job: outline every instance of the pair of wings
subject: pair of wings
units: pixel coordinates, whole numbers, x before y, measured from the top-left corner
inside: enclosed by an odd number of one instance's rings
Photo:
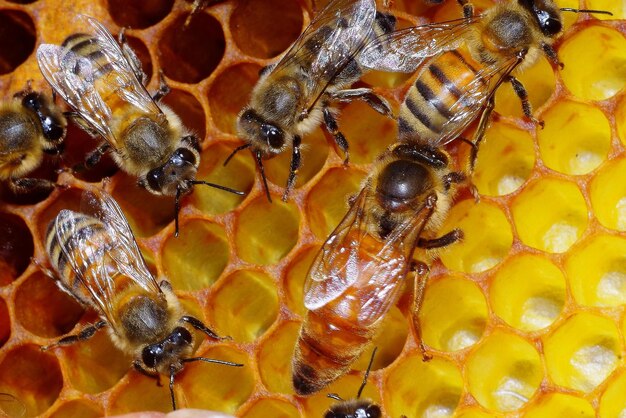
[[[304,298],[305,307],[310,310],[318,309],[340,297],[351,288],[368,288],[364,294],[370,295],[368,300],[360,300],[361,306],[357,316],[359,323],[365,326],[374,323],[394,305],[402,290],[404,280],[411,264],[414,250],[423,228],[430,218],[432,211],[425,203],[415,210],[415,214],[396,227],[390,235],[385,238],[385,242],[372,246],[372,239],[376,239],[369,232],[369,225],[378,225],[377,219],[373,219],[371,207],[375,198],[372,186],[369,182],[361,191],[346,215],[321,248],[311,266],[305,283]],[[377,249],[375,254],[363,254],[367,251],[365,247]]]
[[[79,281],[87,290],[96,306],[105,316],[114,329],[117,323],[113,302],[117,293],[115,276],[122,274],[148,293],[161,293],[161,289],[153,276],[146,267],[143,257],[137,245],[133,234],[121,209],[112,197],[102,190],[95,189],[83,193],[81,205],[81,214],[68,210],[62,210],[55,219],[55,231],[58,242],[64,255]],[[84,214],[99,220],[105,229],[102,233],[85,234],[83,229]]]
[[[101,23],[89,16],[79,15],[78,20],[85,29],[82,33],[89,35],[96,44],[98,53],[93,53],[88,56],[82,56],[65,47],[51,44],[41,44],[37,50],[37,58],[40,69],[45,78],[52,87],[74,110],[81,118],[85,120],[91,129],[103,137],[115,150],[120,148],[119,141],[109,127],[113,112],[102,95],[103,87],[111,91],[119,98],[146,113],[153,114],[162,114],[161,110],[147,91],[142,82],[145,77],[134,53],[128,46],[122,48],[107,29]]]
[[[426,71],[426,66],[442,54],[458,48],[463,42],[480,23],[482,16],[464,18],[445,22],[422,25],[399,30],[382,35],[366,45],[359,55],[359,62],[362,66],[373,70],[410,73],[419,70]],[[520,62],[520,58],[515,55],[506,60],[485,64],[477,71],[473,80],[460,88],[460,97],[448,110],[453,116],[445,122],[436,141],[430,145],[440,147],[457,138],[480,113],[497,88],[516,67]]]

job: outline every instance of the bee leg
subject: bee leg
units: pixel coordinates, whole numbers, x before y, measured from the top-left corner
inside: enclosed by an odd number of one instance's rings
[[[20,194],[35,193],[49,193],[56,187],[62,187],[55,183],[48,180],[43,179],[29,178],[20,178],[16,179],[11,179],[8,183],[10,190],[16,195]]]
[[[543,51],[550,61],[554,63],[556,65],[562,70],[564,69],[564,63],[563,63],[559,61],[557,53],[551,45],[544,42],[541,45]]]
[[[472,3],[468,0],[457,0],[459,4],[463,9],[463,12],[464,18],[468,19],[473,17],[474,15],[474,7]]]
[[[204,333],[211,338],[219,340],[230,340],[232,337],[221,337],[213,331],[206,326],[202,321],[196,318],[191,316],[185,315],[180,319],[190,324],[194,328]]]
[[[145,376],[156,380],[156,383],[158,387],[162,387],[162,384],[160,378],[160,374],[156,373],[153,373],[145,369],[138,360],[134,360],[132,364],[133,364],[134,369]]]
[[[464,235],[463,231],[459,229],[455,229],[440,237],[432,239],[424,239],[420,238],[418,242],[418,247],[425,249],[432,249],[445,247],[463,239]]]
[[[329,96],[333,99],[342,102],[349,102],[356,99],[360,99],[364,101],[375,110],[379,113],[386,116],[393,117],[391,108],[387,100],[375,93],[370,88],[358,88],[354,89],[347,89],[336,92]]]
[[[80,341],[84,341],[89,339],[94,336],[97,331],[102,328],[108,325],[106,321],[100,321],[84,328],[77,334],[67,336],[62,338],[55,343],[47,346],[42,346],[40,350],[45,351],[58,346],[65,346],[73,344]]]
[[[71,168],[73,172],[80,172],[93,167],[100,161],[102,156],[109,150],[110,146],[108,143],[104,143],[97,148],[89,154],[87,156],[83,163],[78,164]]]
[[[412,309],[412,323],[414,332],[422,355],[423,361],[428,361],[432,359],[432,355],[428,354],[423,342],[421,335],[421,329],[419,322],[418,313],[422,305],[424,292],[430,270],[426,264],[422,262],[416,262],[414,261],[411,268],[414,273],[414,297]]]
[[[170,88],[165,79],[162,69],[159,73],[159,89],[157,90],[153,96],[153,100],[158,102],[159,101],[170,92]]]
[[[326,128],[333,136],[338,147],[343,151],[345,156],[344,161],[344,165],[347,165],[349,162],[349,146],[347,141],[343,134],[339,131],[337,123],[335,118],[331,111],[328,107],[324,107],[323,110],[324,124]]]
[[[133,72],[142,85],[146,85],[147,81],[147,75],[143,71],[141,62],[135,53],[132,49],[128,44],[127,39],[125,33],[126,28],[123,27],[120,31],[118,38],[118,42],[120,45],[123,53],[129,62],[133,71]]]
[[[508,75],[508,80],[511,84],[516,94],[522,103],[522,109],[525,116],[535,123],[539,125],[543,130],[544,122],[537,119],[532,115],[532,108],[528,99],[528,95],[526,90],[522,83],[517,79],[513,76]]]
[[[295,183],[296,176],[299,168],[301,164],[301,153],[300,149],[301,145],[301,140],[300,136],[296,135],[293,139],[292,146],[292,155],[289,174],[287,182],[286,188],[283,195],[282,200],[286,202],[289,194]]]

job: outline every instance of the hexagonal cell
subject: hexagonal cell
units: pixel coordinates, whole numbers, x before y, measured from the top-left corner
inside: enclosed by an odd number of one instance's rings
[[[249,153],[237,153],[225,167],[223,163],[232,151],[232,147],[222,143],[218,143],[211,146],[201,153],[201,162],[196,179],[214,183],[247,193],[252,189],[255,179],[255,163]],[[215,215],[225,213],[235,209],[246,197],[198,184],[190,198],[191,203],[197,208],[208,215]]]
[[[594,214],[600,223],[605,227],[620,231],[626,231],[626,185],[619,181],[614,181],[626,175],[626,159],[618,159],[610,161],[602,167],[592,180],[590,184],[590,198]]]
[[[34,251],[33,239],[29,228],[21,218],[15,215],[0,212],[0,244],[0,286],[7,285],[17,278],[26,270]]]
[[[626,303],[626,238],[604,235],[596,235],[582,244],[569,254],[565,264],[565,270],[569,280],[572,293],[578,303],[589,306],[616,307]]]
[[[216,68],[224,55],[225,47],[224,33],[218,20],[206,13],[197,13],[187,26],[183,27],[187,16],[181,16],[170,23],[168,27],[164,29],[162,36],[158,43],[159,59],[160,64],[166,76],[174,80],[186,83],[196,83],[209,76]],[[202,46],[198,45],[198,40],[202,40]]]
[[[172,9],[174,0],[146,0],[127,4],[122,0],[107,0],[108,10],[115,23],[121,27],[127,27],[135,29],[142,29],[154,25],[166,17]]]
[[[11,323],[10,316],[7,305],[4,299],[0,298],[0,347],[2,347],[9,338],[11,333]]]
[[[323,390],[307,398],[303,401],[304,417],[323,417],[325,413],[336,401],[327,397],[327,393],[335,393],[344,399],[354,399],[363,380],[363,373],[352,373],[344,376]],[[372,382],[373,379],[371,375],[363,391],[361,398],[363,400],[368,400],[382,407],[380,394],[375,386]]]
[[[201,143],[204,139],[206,134],[206,121],[204,109],[199,101],[191,93],[181,90],[175,89],[171,89],[170,93],[165,96],[162,100],[162,102],[171,108],[181,119],[185,127],[197,136]]]
[[[302,30],[303,20],[303,13],[298,3],[287,0],[268,0],[263,2],[255,1],[241,1],[237,2],[230,18],[230,30],[237,46],[247,55],[262,58],[270,58],[276,56],[288,48],[297,38]]]
[[[614,96],[623,89],[626,84],[622,69],[623,63],[626,59],[626,40],[623,34],[616,30],[605,26],[593,25],[581,30],[565,40],[559,50],[559,57],[565,65],[564,69],[560,71],[563,81],[568,89],[575,95],[583,99],[594,100],[604,100]]]
[[[567,174],[576,175],[585,174],[597,168],[607,157],[611,144],[611,129],[608,120],[601,110],[592,105],[567,100],[558,102],[552,106],[542,115],[546,127],[537,131],[538,142],[542,160],[551,169]]]
[[[0,13],[0,75],[10,73],[14,70],[28,58],[34,50],[36,37],[36,29],[31,17],[27,13],[18,10],[2,9]]]
[[[460,202],[451,209],[443,226],[440,230],[442,235],[457,227],[464,231],[464,239],[460,242],[455,243],[442,250],[440,256],[445,266],[453,270],[469,273],[475,273],[485,271],[497,265],[508,253],[511,247],[513,239],[511,228],[505,215],[498,206],[484,201],[477,203],[472,198]]]
[[[76,389],[84,393],[94,394],[102,392],[114,386],[131,367],[131,359],[124,354],[113,344],[107,331],[101,330],[90,339],[78,342],[69,346],[53,348],[53,353],[59,354],[62,352],[66,362],[72,366],[67,369],[69,383]],[[77,331],[89,324],[81,324]]]
[[[22,402],[26,410],[25,417],[33,417],[42,414],[55,402],[63,385],[63,378],[58,361],[53,354],[42,352],[38,346],[30,344],[17,347],[8,352],[0,365],[0,393],[8,393]]]
[[[237,415],[243,418],[264,418],[268,417],[279,418],[300,418],[301,416],[296,406],[282,399],[270,398],[265,397],[260,399],[253,404],[244,412]]]
[[[521,254],[505,262],[496,273],[492,280],[489,292],[489,298],[493,312],[513,327],[526,331],[535,331],[551,325],[560,315],[565,303],[566,293],[566,281],[560,269],[544,257],[530,254]]]
[[[481,144],[472,179],[480,194],[498,196],[511,193],[519,189],[531,175],[535,163],[535,159],[533,139],[527,131],[504,122],[494,122],[488,129]]]
[[[249,101],[250,95],[253,88],[258,80],[261,67],[255,64],[244,63],[233,66],[227,68],[218,75],[211,85],[208,96],[210,111],[213,121],[217,128],[223,132],[235,135],[237,134],[236,125],[238,114]]]
[[[338,167],[328,170],[324,175],[311,189],[306,199],[306,205],[307,217],[312,231],[319,240],[326,240],[330,234],[337,226],[345,216],[349,209],[348,198],[359,193],[365,175],[362,171],[351,168]]]
[[[212,222],[199,219],[193,219],[182,224],[180,235],[177,239],[174,235],[169,236],[165,241],[162,252],[163,269],[174,289],[191,291],[210,287],[215,282],[227,265],[229,260],[229,247],[227,238],[223,227]]]
[[[561,253],[567,251],[578,239],[587,227],[588,219],[587,206],[579,188],[575,183],[554,178],[543,177],[529,184],[515,199],[512,204],[512,213],[519,237],[525,244],[538,249],[552,253]]]
[[[302,316],[306,313],[303,298],[303,292],[305,280],[311,265],[316,255],[320,248],[317,246],[313,246],[302,249],[294,258],[289,266],[285,268],[286,273],[283,279],[283,287],[286,293],[286,303],[291,311]]]
[[[235,341],[250,342],[254,341],[266,331],[275,320],[278,314],[279,302],[276,286],[272,278],[262,272],[251,270],[241,270],[235,272],[224,279],[214,291],[209,304],[210,317],[218,330],[223,334],[231,336]]]
[[[357,164],[369,164],[390,145],[396,141],[397,135],[397,126],[394,120],[375,111],[368,105],[362,101],[358,100],[350,103],[342,110],[338,121],[339,129],[343,133],[349,144],[350,162]],[[340,154],[342,158],[344,154]]]
[[[227,413],[232,414],[247,400],[252,393],[255,385],[255,381],[250,360],[247,354],[229,346],[217,345],[209,347],[206,351],[195,354],[207,358],[221,360],[244,364],[243,368],[217,364],[210,364],[200,361],[187,364],[176,380],[175,388],[179,398],[181,406],[192,408],[222,411]]]
[[[617,328],[610,319],[585,312],[581,312],[571,316],[552,333],[544,338],[544,354],[549,378],[556,384],[568,388],[585,392],[591,392],[607,378],[619,364],[619,359],[622,348]]]
[[[551,96],[555,92],[556,81],[555,72],[545,56],[541,55],[533,65],[515,74],[516,78],[522,83],[528,92],[528,98],[533,110],[540,108]],[[519,117],[523,116],[522,104],[512,87],[511,83],[504,83],[498,89],[495,96],[495,101],[496,105],[495,110],[502,115],[509,115]]]
[[[275,264],[291,251],[297,242],[299,234],[300,213],[297,206],[292,203],[285,203],[278,199],[274,199],[273,203],[269,203],[264,195],[258,197],[243,209],[237,219],[234,238],[238,254],[244,260],[250,263],[264,265]]]
[[[519,336],[508,334],[498,330],[486,338],[482,344],[469,356],[465,364],[467,381],[469,385],[469,391],[482,406],[488,409],[500,412],[510,412],[522,408],[534,394],[539,387],[543,377],[543,368],[539,355],[534,346]]]
[[[550,393],[546,394],[542,394],[540,398],[530,406],[524,416],[526,418],[541,418],[564,417],[569,417],[592,418],[596,416],[595,412],[591,404],[584,399],[575,396],[559,393]]]
[[[476,284],[458,275],[445,277],[430,283],[426,289],[419,315],[423,342],[428,346],[444,351],[455,351],[464,349],[473,345],[482,337],[486,325],[488,312],[486,301],[482,292]],[[454,309],[449,308],[454,305]]]
[[[27,278],[17,289],[15,297],[15,313],[17,321],[25,328],[36,335],[48,338],[61,336],[71,331],[84,313],[84,309],[76,300],[66,293],[61,291],[52,279],[39,272]]]
[[[143,71],[147,77],[148,84],[152,78],[153,70],[152,60],[148,49],[146,45],[140,38],[132,36],[126,35],[127,42],[137,56],[141,63],[141,67]],[[119,10],[128,10],[128,8],[122,8]],[[124,25],[123,27],[129,27]]]
[[[599,416],[604,417],[618,418],[626,413],[626,399],[623,395],[626,390],[626,371],[622,371],[613,375],[601,397],[598,410]]]
[[[158,386],[154,379],[149,378],[133,370],[123,382],[116,386],[111,394],[109,403],[106,408],[106,416],[130,413],[144,411],[151,411],[170,412],[172,407],[168,385],[164,384]],[[175,388],[177,396],[177,402],[181,403],[180,390],[177,377],[175,384]],[[163,377],[162,381],[167,378]]]
[[[463,389],[463,380],[459,369],[450,361],[438,358],[434,358],[427,362],[423,361],[421,353],[416,352],[390,368],[385,378],[385,387],[384,396],[389,415],[395,417],[403,415],[412,417],[447,416],[452,416],[459,403]]]
[[[258,363],[260,378],[263,383],[271,392],[289,394],[295,394],[292,384],[292,364],[291,359],[293,355],[293,349],[299,333],[300,327],[300,323],[293,321],[281,323],[269,336],[268,334],[258,348]]]
[[[61,406],[55,409],[53,413],[48,416],[51,418],[95,418],[102,417],[103,413],[100,407],[85,400],[77,399],[68,402],[64,402]]]
[[[311,180],[322,168],[328,156],[329,150],[329,144],[321,129],[322,128],[318,128],[303,138],[303,146],[301,150],[302,165],[297,174],[295,186],[297,188],[301,187]],[[265,169],[268,181],[283,187],[286,185],[289,174],[292,154],[290,148],[271,159],[264,161]]]

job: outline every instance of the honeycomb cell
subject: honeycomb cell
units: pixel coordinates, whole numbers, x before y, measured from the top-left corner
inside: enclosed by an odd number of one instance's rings
[[[16,10],[2,9],[0,12],[0,75],[11,73],[29,57],[34,50],[36,37],[36,31],[34,23],[29,15],[21,11]]]
[[[610,0],[586,0],[586,6],[590,9],[607,11],[612,13],[612,15],[598,14],[593,14],[594,17],[600,20],[607,20],[626,19],[626,5],[622,2]]]
[[[177,113],[180,117],[185,127],[198,136],[200,143],[205,138],[206,132],[206,123],[204,110],[200,102],[191,94],[185,91],[176,89],[171,89],[170,93],[165,96],[161,101]]]
[[[314,246],[302,249],[287,268],[284,277],[284,282],[283,287],[286,291],[286,303],[290,310],[295,313],[302,316],[305,314],[306,310],[304,306],[303,295],[304,284],[311,265],[320,247]]]
[[[538,143],[542,160],[549,168],[566,174],[577,175],[589,173],[600,165],[607,157],[611,144],[611,128],[605,115],[596,106],[567,100],[556,103],[542,115],[546,128],[537,130]]]
[[[604,235],[596,235],[568,254],[564,267],[569,280],[572,293],[577,303],[589,306],[616,307],[626,303],[626,238]]]
[[[484,341],[468,358],[465,364],[466,370],[465,376],[469,385],[469,391],[483,407],[500,412],[508,412],[517,410],[523,407],[533,395],[539,387],[543,377],[543,370],[539,355],[534,346],[524,339],[518,336],[497,331],[487,337]]]
[[[152,77],[153,71],[152,59],[151,58],[150,53],[146,45],[140,38],[132,36],[126,35],[127,42],[137,56],[141,63],[141,67],[147,78],[148,84]],[[123,8],[120,10],[124,10]]]
[[[221,282],[215,290],[210,305],[210,316],[219,331],[230,336],[236,341],[251,342],[263,334],[275,320],[278,314],[279,302],[276,287],[271,277],[262,272],[251,270],[240,270],[230,275]]]
[[[541,418],[564,417],[569,417],[592,418],[596,416],[594,409],[588,401],[575,396],[559,393],[551,393],[542,396],[533,404],[523,416],[526,418]]]
[[[608,228],[620,231],[626,231],[626,186],[623,182],[614,180],[626,177],[626,159],[621,158],[609,162],[602,167],[594,177],[590,184],[590,198],[594,214],[600,223],[604,226]]]
[[[25,416],[26,410],[25,406],[19,399],[12,395],[8,393],[0,393],[0,414],[3,418],[20,417],[20,418]]]
[[[196,83],[209,76],[218,65],[224,55],[225,47],[224,33],[219,22],[212,16],[206,13],[197,13],[187,27],[183,28],[186,19],[184,15],[171,22],[163,32],[162,36],[158,43],[159,61],[166,76],[174,80],[187,83]],[[202,46],[200,48],[197,42],[201,42]]]
[[[543,257],[529,254],[522,254],[506,261],[496,273],[492,280],[489,292],[490,303],[494,313],[513,327],[526,331],[535,331],[551,325],[560,315],[565,303],[566,293],[565,277],[559,268]]]
[[[0,253],[0,286],[7,285],[20,276],[26,269],[33,255],[34,247],[32,235],[24,221],[20,217],[10,214],[0,212]]]
[[[303,20],[302,10],[297,2],[286,0],[267,0],[265,1],[239,1],[233,11],[230,20],[230,31],[239,49],[247,55],[262,58],[270,58],[276,56],[288,48],[296,39],[302,30]]]
[[[4,299],[0,298],[0,348],[4,345],[9,338],[11,333],[11,320],[7,305]]]
[[[552,253],[561,253],[567,251],[578,239],[586,229],[588,213],[586,204],[581,192],[575,183],[554,178],[544,177],[528,185],[515,199],[512,204],[512,215],[520,238],[525,244],[538,249]]]
[[[181,400],[181,405],[192,408],[222,411],[227,413],[232,414],[250,397],[255,385],[255,381],[250,361],[247,354],[228,346],[219,345],[209,347],[206,351],[195,354],[207,358],[228,361],[243,364],[243,367],[236,367],[217,364],[210,364],[200,361],[187,364],[177,380],[176,388]]]
[[[95,418],[102,417],[103,413],[99,407],[89,402],[78,399],[64,403],[51,414],[48,416],[51,418]]]
[[[215,282],[227,265],[229,260],[229,249],[226,234],[222,226],[209,221],[197,219],[182,223],[179,238],[172,235],[166,239],[162,252],[164,272],[171,282],[174,289],[191,291],[209,287]]]
[[[138,372],[133,371],[128,374],[128,378],[115,387],[112,393],[105,415],[115,415],[143,411],[151,411],[170,412],[172,408],[168,386],[167,384],[157,385],[156,381],[143,375]],[[178,387],[178,375],[175,384],[175,388],[177,396],[177,402],[181,403],[180,390]],[[162,377],[162,381],[167,378]]]
[[[374,110],[368,105],[362,101],[358,100],[352,102],[342,110],[338,123],[341,131],[349,143],[350,162],[358,164],[370,164],[382,152],[390,145],[395,142],[397,135],[397,126],[393,119],[382,115]]]
[[[247,193],[252,189],[255,179],[255,163],[249,153],[239,153],[232,158],[225,167],[223,163],[232,151],[232,147],[223,143],[219,143],[211,146],[201,153],[201,162],[196,179],[213,183]],[[237,207],[246,197],[198,184],[190,198],[191,204],[207,215],[214,215],[226,213]]]
[[[480,194],[494,196],[506,195],[519,189],[531,175],[535,162],[534,146],[532,138],[528,131],[503,122],[496,122],[491,124],[480,147],[472,180]]]
[[[626,40],[622,34],[616,30],[605,26],[594,25],[586,27],[565,40],[559,50],[559,57],[565,65],[564,69],[560,71],[563,82],[570,91],[579,98],[591,100],[604,100],[612,97],[622,90],[626,82],[624,67],[626,60]]]
[[[20,284],[15,296],[16,309],[15,314],[17,321],[25,328],[36,335],[49,338],[63,335],[72,330],[85,311],[76,300],[66,293],[61,291],[56,285],[53,280],[42,273],[37,272]]]
[[[445,417],[452,416],[459,403],[463,389],[463,382],[460,371],[451,361],[436,358],[424,363],[421,353],[417,352],[392,366],[385,379],[386,390],[383,395],[389,416],[398,417],[402,415],[413,417]]]
[[[329,146],[327,141],[321,129],[319,128],[307,135],[303,139],[303,146],[301,150],[302,165],[298,172],[296,179],[295,187],[299,188],[307,183],[320,171],[328,156]],[[266,174],[269,181],[282,187],[286,185],[290,169],[290,165],[292,154],[290,149],[265,162],[264,163]]]
[[[212,85],[208,95],[210,112],[214,123],[218,129],[225,133],[232,134],[237,134],[236,129],[236,122],[238,114],[249,101],[250,94],[259,77],[258,73],[261,68],[260,65],[244,63],[227,68],[217,76]]]
[[[258,365],[261,380],[267,389],[275,393],[294,394],[294,390],[292,386],[292,365],[291,360],[293,355],[293,351],[300,329],[300,325],[298,322],[291,321],[283,323],[272,331],[272,333],[266,336],[260,346],[258,353]]]
[[[40,415],[50,407],[58,397],[63,385],[63,378],[59,364],[54,355],[42,352],[38,346],[30,344],[17,347],[8,352],[0,365],[0,393],[8,393],[14,396],[23,403],[26,410],[25,417],[32,417]]]
[[[456,271],[475,273],[485,271],[497,265],[508,253],[511,247],[513,238],[511,228],[503,212],[498,206],[484,201],[477,203],[472,198],[460,202],[452,208],[441,230],[443,235],[455,228],[459,228],[465,233],[463,241],[453,244],[441,251],[440,257],[446,267]]]
[[[542,54],[537,61],[531,66],[516,74],[516,78],[523,84],[528,93],[528,98],[533,110],[540,108],[551,96],[554,93],[556,85],[556,78],[552,67],[545,56]],[[497,91],[495,96],[496,110],[499,114],[521,117],[524,115],[521,102],[512,87],[511,83],[504,83]]]
[[[276,198],[272,203],[268,202],[265,196],[259,196],[241,211],[238,217],[234,237],[235,243],[239,256],[244,260],[254,264],[269,265],[274,264],[283,258],[294,247],[298,240],[300,217],[298,208],[292,203],[285,203]]]
[[[445,277],[429,284],[426,290],[419,314],[423,342],[428,346],[444,351],[455,351],[464,349],[473,345],[482,337],[487,321],[488,310],[484,295],[476,284],[458,275]],[[454,309],[449,308],[454,305]]]
[[[332,169],[325,173],[323,177],[312,187],[306,200],[306,209],[311,229],[317,238],[321,240],[326,240],[330,234],[337,226],[345,216],[349,208],[348,201],[349,197],[357,195],[360,189],[364,177],[364,173],[355,169],[341,167]]]
[[[617,366],[622,348],[617,328],[610,319],[585,312],[580,312],[571,316],[552,333],[544,338],[544,353],[548,375],[555,384],[568,388],[585,392],[591,392],[607,378]]]
[[[117,25],[121,27],[127,27],[135,29],[141,29],[149,27],[157,23],[166,17],[172,9],[174,0],[145,0],[131,3],[127,3],[122,0],[107,0],[109,13]]]
[[[603,418],[622,418],[626,412],[626,399],[623,395],[626,390],[626,372],[622,371],[612,377],[600,399],[599,408],[599,416]]]
[[[301,416],[297,408],[292,404],[282,399],[268,398],[262,398],[257,401],[249,408],[244,412],[239,414],[240,417],[245,418],[264,418],[268,417],[277,418],[300,418]]]
[[[70,168],[84,163],[88,155],[95,150],[101,141],[92,137],[86,132],[73,123],[69,123],[66,137],[64,141],[64,149],[61,166],[65,168]],[[84,181],[94,183],[98,183],[106,177],[111,177],[118,171],[118,167],[112,158],[110,153],[105,153],[97,164],[93,167],[83,170],[79,170],[73,174],[77,178]],[[59,178],[59,182],[63,185],[63,180]]]
[[[131,366],[131,360],[114,346],[107,331],[101,329],[91,339],[60,348],[55,348],[53,352],[58,355],[62,352],[68,365],[68,379],[72,387],[84,393],[94,394],[102,392],[112,387],[117,383]],[[80,325],[80,329],[88,324]],[[98,320],[94,318],[94,323]]]

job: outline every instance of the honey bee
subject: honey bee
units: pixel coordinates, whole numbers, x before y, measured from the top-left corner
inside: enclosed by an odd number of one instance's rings
[[[139,372],[158,381],[161,374],[169,377],[169,386],[173,409],[177,409],[174,391],[174,376],[181,371],[186,363],[198,361],[241,367],[241,364],[201,357],[192,357],[194,340],[193,329],[203,332],[212,339],[223,339],[198,319],[185,313],[169,282],[163,280],[159,284],[148,270],[125,217],[122,211],[113,198],[103,191],[96,189],[83,193],[83,213],[63,209],[48,227],[45,240],[45,246],[52,269],[41,268],[55,280],[58,286],[85,306],[97,310],[101,320],[42,349],[68,345],[91,338],[100,329],[106,327],[110,338],[119,349],[134,357],[133,366]]]
[[[347,372],[352,364],[362,353],[380,329],[383,318],[400,296],[407,275],[412,269],[415,273],[415,296],[413,312],[416,313],[421,302],[421,296],[428,268],[424,263],[412,261],[415,248],[431,249],[444,247],[462,238],[462,232],[456,229],[438,238],[432,238],[446,215],[457,184],[466,180],[464,173],[451,171],[448,164],[449,156],[442,150],[416,142],[396,143],[374,164],[373,173],[365,182],[363,188],[355,198],[347,214],[325,242],[312,263],[305,282],[304,305],[308,310],[300,331],[293,358],[293,386],[298,394],[307,395],[319,390]]]
[[[358,61],[358,54],[367,41],[383,33],[389,32],[395,28],[395,17],[376,12],[375,0],[332,0],[314,19],[277,64],[266,67],[261,72],[261,76],[253,90],[249,104],[239,114],[237,122],[238,134],[246,144],[235,149],[232,155],[245,148],[250,148],[259,167],[267,197],[271,201],[262,161],[271,158],[291,148],[292,154],[289,174],[282,200],[286,200],[295,180],[301,161],[301,137],[322,124],[332,134],[337,145],[345,154],[345,162],[349,160],[348,143],[338,127],[336,120],[337,110],[333,105],[358,99],[364,100],[381,114],[391,115],[391,109],[386,100],[376,94],[369,88],[347,88],[361,77],[362,70]]]
[[[64,115],[51,99],[42,93],[33,91],[29,82],[25,90],[15,94],[12,100],[0,103],[0,180],[5,181],[11,191],[16,194],[35,192],[48,193],[57,185],[49,180],[24,177],[40,166],[45,154],[58,155],[63,151],[63,143],[66,133],[67,121]]]
[[[80,16],[91,33],[80,33],[69,36],[62,45],[42,44],[37,51],[37,59],[43,75],[57,93],[67,101],[74,110],[77,122],[93,135],[99,135],[104,141],[85,161],[85,167],[89,168],[97,163],[105,152],[112,150],[113,159],[122,170],[138,177],[138,185],[157,195],[175,196],[175,229],[178,236],[178,217],[180,196],[190,193],[194,185],[202,184],[237,194],[244,193],[222,186],[195,179],[200,160],[199,138],[184,127],[179,117],[168,107],[158,101],[170,91],[161,73],[160,89],[151,97],[144,86],[146,79],[137,56],[125,42],[124,31],[120,33],[119,44],[102,24],[89,16]]]
[[[534,118],[526,90],[523,85],[512,73],[530,66],[543,52],[553,64],[563,67],[552,45],[562,31],[561,11],[611,14],[605,11],[564,8],[558,8],[553,0],[522,0],[502,2],[476,16],[470,0],[456,0],[463,8],[464,18],[446,22],[407,28],[382,35],[368,45],[361,54],[360,61],[364,67],[387,71],[415,72],[420,66],[416,80],[411,86],[401,107],[398,119],[399,136],[401,140],[421,140],[435,146],[441,146],[460,136],[470,123],[483,112],[483,119],[487,120],[494,107],[494,93],[503,82],[510,82],[521,102],[524,115],[542,127],[544,123]],[[482,123],[476,135],[477,140],[474,144],[470,164],[473,169],[479,143],[482,139],[488,123]],[[381,58],[379,51],[382,46],[387,53]]]
[[[26,408],[22,401],[12,395],[8,393],[0,393],[0,417],[5,418],[22,418],[26,412]]]

